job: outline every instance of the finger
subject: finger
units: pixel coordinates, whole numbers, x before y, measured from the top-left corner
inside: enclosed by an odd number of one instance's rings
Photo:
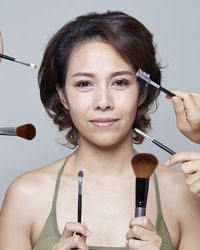
[[[82,240],[80,236],[76,235],[77,236],[73,236],[63,240],[61,240],[54,246],[53,246],[52,250],[63,250],[75,248],[75,249],[88,250],[88,248],[85,242],[85,241]]]
[[[182,170],[184,174],[192,174],[197,172],[200,171],[200,158],[197,160],[189,161],[182,164],[181,169]]]
[[[84,225],[80,223],[74,222],[69,222],[67,223],[66,223],[64,228],[63,233],[61,237],[63,239],[65,239],[72,236],[73,234],[74,236],[74,233],[78,234],[82,234],[80,235],[87,237],[91,236],[91,233],[89,229]]]
[[[199,160],[200,158],[200,154],[199,152],[185,151],[186,152],[181,152],[171,156],[172,157],[169,157],[167,161],[166,161],[164,165],[167,166],[171,166],[178,163],[181,163],[194,160]]]
[[[166,99],[171,99],[172,97],[166,94],[166,96],[165,94]]]
[[[199,108],[197,104],[197,103],[199,103],[194,100],[199,100],[199,94],[195,93],[188,92],[181,90],[176,89],[176,90],[173,91],[173,92],[176,96],[181,98],[183,101],[184,105],[186,109],[186,110],[190,111],[187,113],[192,116],[191,117],[195,115],[196,112],[199,112]],[[176,99],[176,97],[174,98],[173,96],[172,100],[175,99]]]
[[[154,230],[155,229],[153,224],[151,222],[148,217],[144,216],[139,216],[141,217],[133,217],[130,222],[129,227],[129,228],[133,228],[131,227],[138,225],[136,226],[140,226],[150,230]]]
[[[199,93],[195,93],[191,92],[192,96],[193,96],[194,100],[199,108],[200,108],[200,94]]]
[[[181,98],[183,100],[188,100],[188,98],[192,98],[191,97],[196,100],[200,100],[200,94],[198,93],[193,92],[189,92],[178,89],[175,89],[171,91],[173,93],[177,96]]]
[[[183,90],[177,89],[172,90],[171,92],[182,99],[187,99],[188,93],[194,94],[192,92],[188,92]]]
[[[126,247],[127,250],[136,250],[139,249],[137,250],[141,249],[141,245],[144,244],[139,240],[135,239],[132,239],[128,240]]]
[[[179,130],[184,130],[182,129],[189,126],[188,123],[186,114],[185,109],[185,107],[183,101],[178,97],[176,96],[171,98],[173,106],[176,116],[177,126]]]
[[[197,172],[186,177],[186,183],[189,187],[190,186],[195,183],[198,182],[199,182],[199,187],[200,185],[200,171],[197,171]]]
[[[198,194],[196,195],[200,196],[200,181],[197,181],[190,186],[190,191],[195,194]]]
[[[136,225],[134,226],[127,232],[126,237],[127,240],[135,238],[138,239],[145,241],[153,241],[155,240],[157,236],[157,232],[155,228],[152,229],[154,230],[150,230],[141,226]]]

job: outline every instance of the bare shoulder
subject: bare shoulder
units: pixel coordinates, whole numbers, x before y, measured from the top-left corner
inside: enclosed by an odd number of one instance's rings
[[[159,165],[156,172],[158,177],[159,186],[161,190],[161,192],[165,192],[166,194],[170,194],[170,197],[175,198],[182,199],[180,198],[185,198],[189,196],[193,196],[189,190],[188,186],[186,184],[184,174],[183,175],[182,171],[173,169],[159,164]]]
[[[15,204],[24,203],[25,200],[30,205],[29,208],[33,207],[31,203],[34,203],[45,197],[43,196],[48,196],[54,188],[57,175],[58,172],[64,161],[64,159],[61,159],[57,161],[39,169],[28,172],[16,178],[9,186],[5,197],[4,204],[3,206],[5,206],[9,203]],[[27,206],[25,206],[26,208],[27,210]]]
[[[161,194],[161,198],[165,196],[165,201],[163,198],[163,202],[169,204],[166,206],[171,206],[172,209],[173,207],[173,211],[177,211],[177,213],[179,216],[181,215],[180,210],[182,210],[184,205],[184,211],[188,210],[188,214],[190,212],[196,213],[195,212],[199,211],[200,207],[200,198],[196,195],[191,192],[188,185],[186,183],[186,179],[184,175],[181,170],[175,170],[171,168],[166,167],[162,165],[159,165],[156,172],[158,177],[159,187]],[[184,204],[188,204],[185,207]]]
[[[159,165],[156,170],[157,175],[159,180],[159,184],[166,187],[168,191],[175,188],[176,185],[176,188],[181,186],[185,188],[185,181],[183,173],[179,170],[171,169],[173,168],[166,167],[163,165],[159,164]]]
[[[10,185],[7,191],[3,205],[0,214],[0,248],[3,249],[32,249],[33,243],[33,238],[39,235],[47,217],[50,210],[58,171],[61,167],[65,159],[61,159],[45,167],[24,174],[15,179]],[[16,248],[16,242],[18,242],[18,246]]]

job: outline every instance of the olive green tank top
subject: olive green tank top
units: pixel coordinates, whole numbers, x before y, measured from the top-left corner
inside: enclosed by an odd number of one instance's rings
[[[60,180],[62,174],[66,163],[69,157],[67,157],[58,173],[53,199],[52,208],[50,213],[47,219],[41,234],[38,239],[33,249],[34,250],[51,250],[53,245],[55,245],[59,240],[61,236],[61,235],[58,229],[56,211],[56,206],[57,196],[59,188]],[[158,215],[157,213],[157,215],[156,228],[159,234],[162,238],[162,243],[161,250],[173,250],[173,246],[172,243],[167,227],[163,218],[161,207],[159,191],[157,177],[155,173],[154,174],[154,178],[156,194]],[[89,250],[123,250],[126,248],[124,247],[105,247],[93,246],[89,246]]]

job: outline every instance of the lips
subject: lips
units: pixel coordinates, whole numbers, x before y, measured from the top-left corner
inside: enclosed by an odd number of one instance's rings
[[[90,121],[95,127],[104,128],[109,127],[115,124],[115,123],[119,120],[115,118],[98,118],[94,119],[90,120]]]

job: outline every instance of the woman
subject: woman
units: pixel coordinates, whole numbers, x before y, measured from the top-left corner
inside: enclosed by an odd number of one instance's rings
[[[143,139],[132,131],[136,127],[144,131],[150,127],[150,120],[147,114],[150,107],[158,96],[158,92],[152,87],[147,90],[138,85],[135,73],[139,67],[149,73],[154,81],[160,83],[161,74],[155,56],[155,52],[152,42],[152,35],[142,24],[132,17],[120,12],[109,12],[102,14],[91,14],[79,17],[75,20],[67,24],[56,33],[47,46],[39,74],[39,84],[42,101],[48,113],[61,130],[67,130],[66,140],[77,148],[67,159],[62,159],[48,166],[21,176],[12,183],[8,190],[1,213],[0,224],[0,249],[12,250],[77,249],[98,249],[102,246],[106,249],[188,249],[196,249],[199,245],[200,215],[199,211],[200,201],[186,188],[183,177],[180,172],[169,169],[159,165],[157,169],[158,185],[156,176],[150,178],[149,196],[147,206],[147,216],[134,218],[134,200],[135,177],[130,164],[132,158],[136,153],[132,142],[141,143]],[[84,171],[83,190],[83,204],[82,219],[84,223],[77,223],[77,174],[80,170]],[[161,195],[162,210],[160,205],[159,191]]]

